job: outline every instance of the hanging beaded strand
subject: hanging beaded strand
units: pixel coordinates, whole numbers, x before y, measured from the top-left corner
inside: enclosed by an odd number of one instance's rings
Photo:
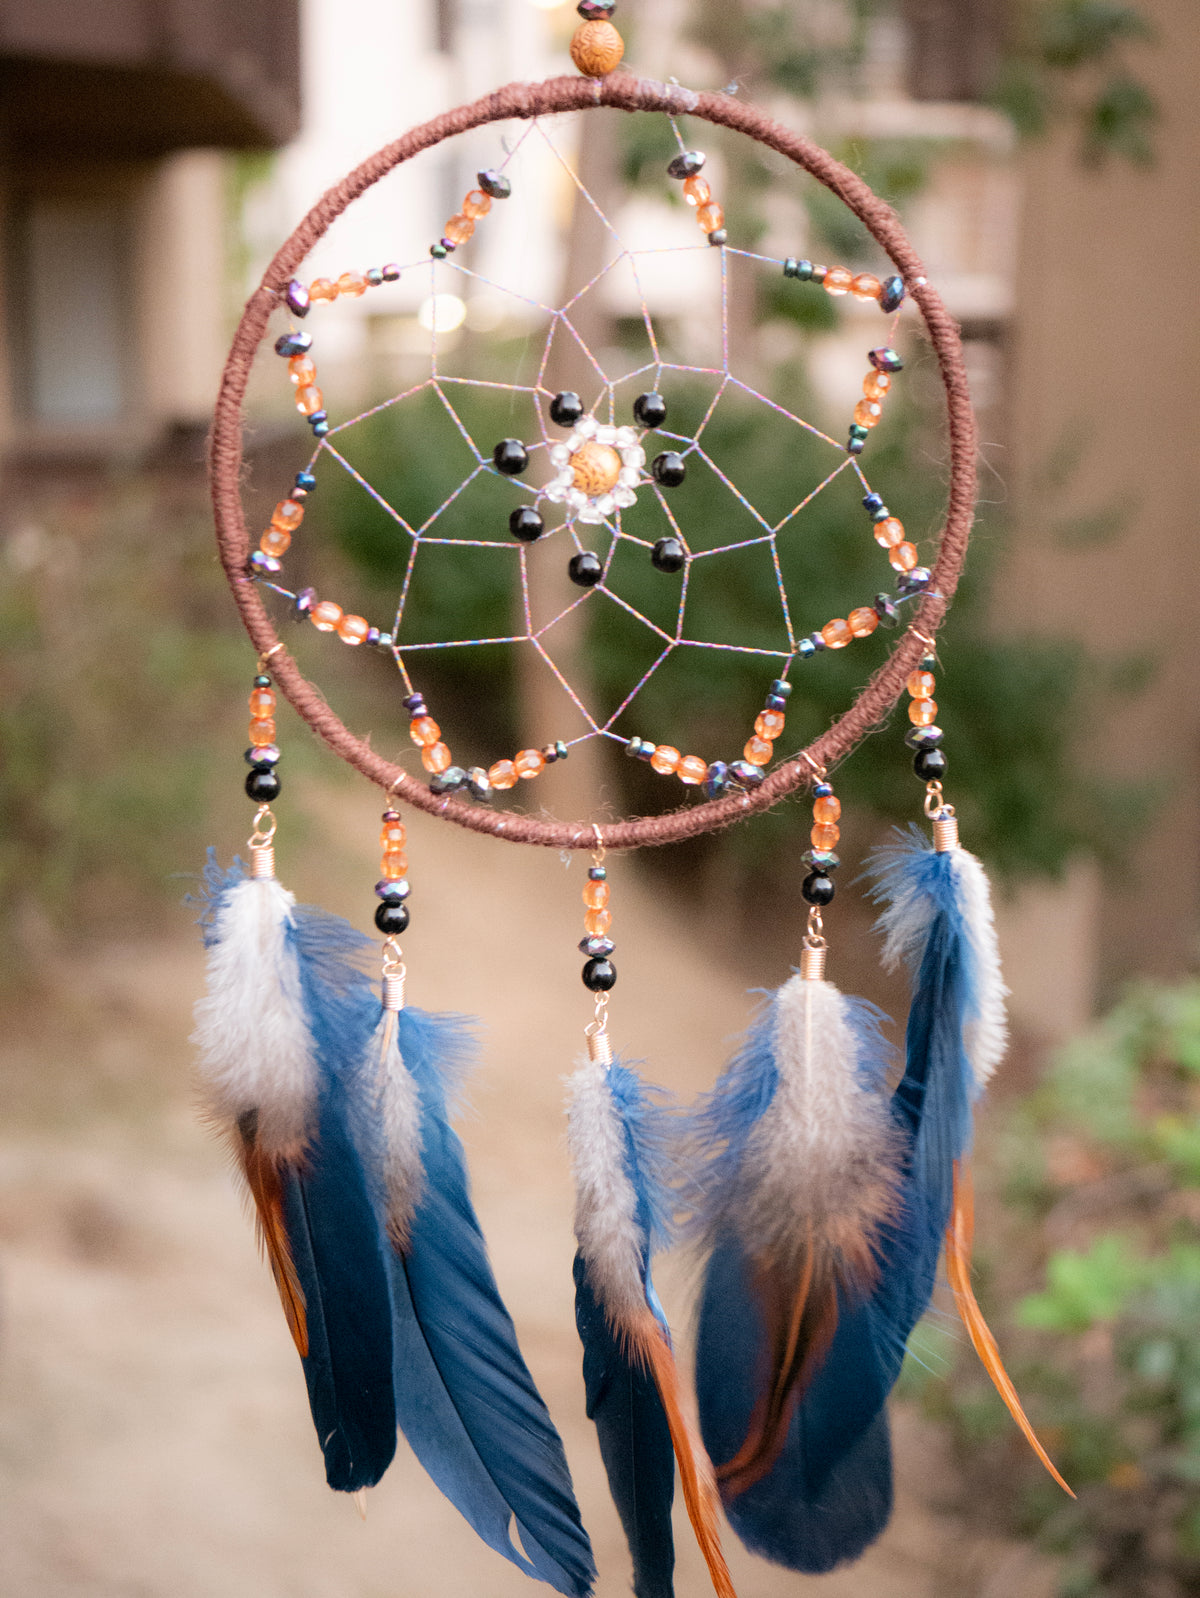
[[[945,803],[942,781],[949,765],[943,749],[944,733],[936,724],[937,704],[933,697],[936,685],[934,671],[936,664],[932,641],[913,629],[914,633],[930,650],[906,681],[909,698],[908,715],[912,724],[904,741],[914,750],[913,769],[916,776],[927,785],[923,812],[932,821],[935,850],[944,852],[958,845],[958,826],[953,805]]]
[[[819,923],[819,910],[832,902],[835,894],[835,885],[831,875],[841,863],[835,850],[840,837],[841,804],[828,780],[825,769],[814,767],[819,780],[813,787],[813,823],[810,833],[810,847],[801,858],[811,869],[801,885],[802,897],[817,913]]]
[[[251,876],[256,879],[269,879],[275,876],[273,841],[277,825],[270,804],[281,792],[281,783],[276,768],[280,759],[280,750],[276,742],[276,723],[274,717],[277,702],[270,677],[265,670],[271,655],[284,646],[279,644],[259,658],[257,673],[253,680],[248,706],[250,713],[249,746],[245,752],[245,759],[250,768],[244,784],[246,794],[257,805],[252,832],[247,844],[251,854]]]

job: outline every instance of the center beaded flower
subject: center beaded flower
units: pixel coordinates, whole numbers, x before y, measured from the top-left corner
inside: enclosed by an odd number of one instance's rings
[[[565,504],[581,523],[598,524],[617,509],[633,506],[647,457],[634,427],[600,425],[593,416],[582,416],[567,439],[551,448],[548,456],[557,473],[543,492],[548,502]]]

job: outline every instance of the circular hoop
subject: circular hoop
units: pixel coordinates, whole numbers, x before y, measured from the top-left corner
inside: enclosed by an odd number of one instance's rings
[[[375,153],[320,199],[278,251],[244,309],[223,372],[210,441],[209,462],[219,555],[245,626],[260,657],[272,656],[272,673],[285,696],[307,723],[339,756],[374,783],[414,806],[476,831],[513,841],[563,849],[621,848],[665,844],[696,836],[767,808],[814,778],[814,769],[832,767],[890,712],[940,624],[963,566],[976,496],[976,431],[958,328],[936,292],[926,281],[922,264],[895,214],[860,178],[818,146],[737,99],[616,73],[600,81],[565,76],[534,84],[514,84],[422,124]],[[620,821],[599,828],[593,821],[558,822],[469,805],[438,795],[350,731],[301,672],[279,638],[247,568],[251,545],[240,494],[243,403],[253,359],[285,287],[306,255],[348,205],[397,166],[460,132],[496,121],[531,118],[597,107],[685,114],[741,132],[781,154],[822,182],[857,216],[892,261],[921,313],[937,358],[946,393],[950,464],[947,512],[930,585],[909,628],[845,714],[799,755],[775,769],[755,791],[717,799],[663,816]]]

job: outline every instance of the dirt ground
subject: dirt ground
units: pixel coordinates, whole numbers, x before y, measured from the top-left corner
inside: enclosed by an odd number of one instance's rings
[[[403,1443],[363,1522],[351,1501],[326,1489],[295,1352],[220,1151],[192,1118],[188,1013],[203,981],[199,945],[183,911],[177,936],[77,952],[61,1004],[12,1019],[0,1044],[0,1587],[2,1598],[429,1598],[466,1592],[504,1598],[534,1591],[525,1578],[483,1546],[417,1468]],[[506,848],[418,818],[412,826],[413,928],[405,941],[411,1002],[485,1017],[485,1052],[463,1123],[478,1209],[524,1351],[563,1436],[599,1567],[598,1598],[628,1592],[629,1562],[584,1408],[571,1299],[571,1197],[562,1122],[562,1081],[577,1053],[590,1002],[578,979],[583,860]],[[935,1430],[903,1410],[896,1413],[898,1509],[887,1534],[856,1567],[811,1581],[748,1557],[729,1535],[730,1562],[741,1598],[778,1598],[803,1592],[851,1598],[1050,1598],[1053,1572],[1020,1545],[968,1538],[954,1514],[955,1476]],[[624,861],[611,869],[621,980],[611,1011],[617,1046],[685,1098],[708,1085],[753,1006],[743,974],[707,954],[704,932],[669,911]],[[279,875],[299,893],[368,924],[375,808],[359,790],[322,797],[303,847],[290,843],[282,806]],[[701,1598],[710,1589],[683,1517],[677,1518],[679,1598]],[[688,1269],[666,1262],[663,1293],[680,1329],[687,1326]]]

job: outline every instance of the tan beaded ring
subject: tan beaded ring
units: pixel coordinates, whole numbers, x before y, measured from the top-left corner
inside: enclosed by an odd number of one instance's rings
[[[423,124],[373,155],[320,199],[276,254],[242,314],[224,370],[210,440],[210,471],[219,553],[236,602],[258,655],[271,655],[274,680],[300,715],[340,757],[397,798],[474,830],[515,841],[569,849],[616,848],[668,843],[698,835],[769,807],[813,778],[816,767],[831,768],[889,713],[940,624],[964,561],[976,496],[976,432],[959,334],[894,212],[856,175],[816,145],[734,98],[614,73],[598,81],[566,76],[535,84],[514,84]],[[240,495],[243,402],[253,360],[271,315],[299,264],[347,206],[399,164],[457,134],[488,123],[602,107],[690,115],[746,134],[801,166],[838,196],[860,219],[894,264],[925,322],[946,392],[950,463],[947,513],[930,585],[910,627],[846,713],[801,754],[772,771],[756,790],[709,801],[664,816],[629,819],[598,828],[592,821],[561,822],[469,805],[438,795],[349,730],[302,673],[279,639],[255,583],[246,575],[251,543]]]

